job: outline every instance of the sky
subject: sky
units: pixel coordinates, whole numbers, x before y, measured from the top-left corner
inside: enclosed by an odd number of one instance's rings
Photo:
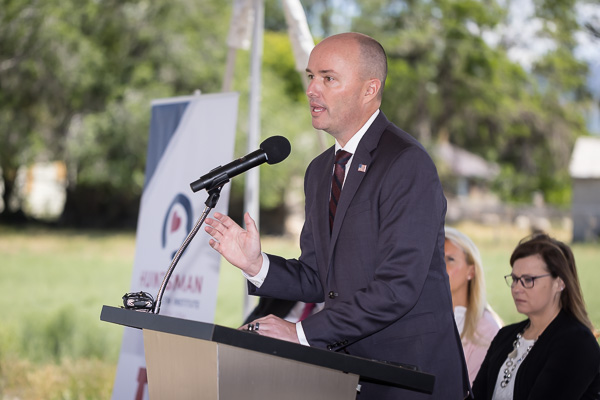
[[[483,36],[490,46],[496,44],[500,36],[510,41],[513,45],[508,54],[511,60],[519,63],[529,71],[533,62],[550,50],[554,49],[554,43],[550,39],[542,37],[539,33],[543,27],[542,21],[534,16],[534,6],[532,0],[511,0],[510,6],[509,22],[500,26],[492,32],[485,32]],[[582,30],[575,35],[579,44],[575,52],[576,57],[596,66],[600,65],[600,39],[593,37],[589,32]],[[576,8],[579,23],[582,27],[586,21],[600,25],[600,5],[588,3],[586,4],[579,4]]]

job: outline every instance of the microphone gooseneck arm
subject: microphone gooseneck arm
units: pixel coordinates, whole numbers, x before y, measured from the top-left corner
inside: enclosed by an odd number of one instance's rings
[[[193,228],[185,239],[173,258],[173,259],[159,289],[154,305],[153,312],[155,314],[159,314],[162,300],[165,291],[169,280],[179,260],[186,249],[199,230],[201,226],[210,212],[217,204],[220,197],[220,194],[223,187],[230,180],[226,179],[227,180],[221,180],[217,185],[207,189],[209,195],[205,203],[205,207],[201,215]]]

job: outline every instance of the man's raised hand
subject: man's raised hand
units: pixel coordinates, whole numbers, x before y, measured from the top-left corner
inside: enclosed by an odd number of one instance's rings
[[[241,227],[229,217],[215,211],[214,218],[208,218],[204,221],[206,222],[205,231],[213,237],[209,241],[210,246],[220,253],[225,259],[233,265],[239,268],[249,276],[255,276],[260,271],[262,264],[260,237],[255,222],[246,212],[244,216],[244,221],[247,228],[246,230]]]

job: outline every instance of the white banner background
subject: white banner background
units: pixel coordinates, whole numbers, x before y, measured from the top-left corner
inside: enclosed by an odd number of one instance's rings
[[[193,194],[189,184],[214,168],[232,161],[237,117],[238,93],[226,93],[153,101],[154,108],[165,104],[190,101],[142,196],[137,228],[136,249],[131,288],[131,292],[146,291],[155,297],[174,255],[204,209],[208,194],[203,190]],[[201,228],[196,237],[184,252],[171,277],[161,304],[160,314],[212,323],[215,315],[220,261],[220,255],[208,246],[208,237]],[[112,398],[116,400],[139,400],[148,399],[142,334],[140,330],[125,328]],[[225,185],[215,210],[226,213],[229,199],[229,185]]]

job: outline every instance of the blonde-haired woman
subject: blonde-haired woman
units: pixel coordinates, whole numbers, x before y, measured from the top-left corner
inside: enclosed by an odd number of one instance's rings
[[[446,268],[449,275],[452,299],[456,323],[461,337],[470,380],[472,384],[480,368],[492,340],[501,327],[501,320],[488,304],[486,298],[485,282],[483,268],[479,250],[468,236],[453,228],[445,227],[445,254]]]

